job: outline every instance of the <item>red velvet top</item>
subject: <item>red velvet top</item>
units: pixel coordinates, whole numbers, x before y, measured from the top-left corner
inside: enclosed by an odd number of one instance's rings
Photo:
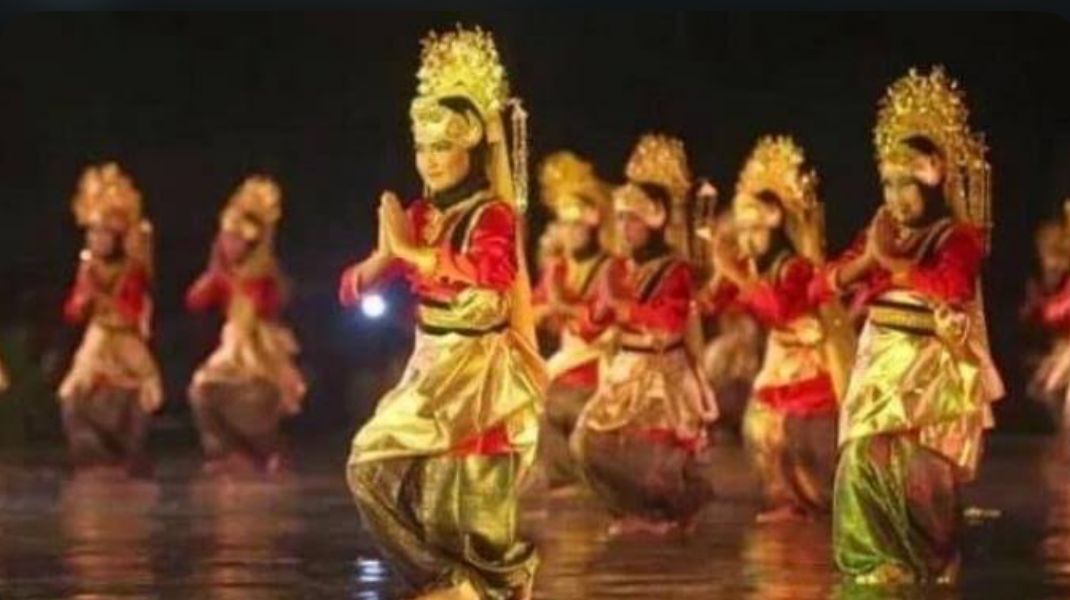
[[[112,290],[100,289],[104,284],[96,280],[92,272],[92,262],[82,263],[64,306],[64,318],[71,324],[82,324],[92,317],[94,308],[93,304],[94,296],[101,294],[112,294],[114,311],[110,317],[119,319],[121,326],[138,327],[148,307],[149,279],[148,273],[143,265],[130,261],[119,274]]]
[[[620,303],[616,317],[626,331],[642,333],[652,333],[668,337],[682,335],[686,329],[690,307],[694,292],[692,271],[689,265],[681,259],[673,257],[653,259],[639,265],[632,261],[615,261],[610,275],[611,281],[619,287],[615,292]]]
[[[715,290],[700,295],[700,305],[706,313],[718,313],[734,303],[746,309],[766,327],[773,328],[784,326],[816,308],[816,300],[809,292],[816,273],[813,263],[802,256],[791,256],[778,265],[772,277],[764,277],[744,292],[730,282],[724,282]]]
[[[909,289],[932,299],[952,304],[961,304],[974,299],[976,282],[984,255],[984,244],[981,229],[965,223],[954,223],[935,243],[935,247],[911,267],[905,278],[905,284],[893,282],[891,273],[885,269],[878,267],[871,270],[862,281],[853,285],[862,296],[861,300],[867,302],[892,289]],[[864,252],[866,237],[864,232],[841,257],[825,266],[822,276],[816,278],[811,288],[811,294],[819,299],[832,296],[835,292],[831,281],[835,271]]]
[[[555,292],[561,301],[575,308],[575,315],[567,318],[562,324],[568,332],[588,342],[595,340],[608,328],[612,321],[611,316],[606,311],[599,315],[597,309],[599,290],[604,287],[606,277],[610,276],[614,260],[602,253],[588,259],[581,265],[577,261],[560,258],[553,259],[548,265],[533,292],[532,302],[536,306],[546,306]],[[559,375],[554,383],[574,388],[594,388],[599,380],[598,360],[594,359]]]
[[[187,307],[192,311],[204,311],[214,307],[227,307],[235,294],[241,294],[251,301],[259,317],[263,319],[275,319],[280,315],[283,305],[281,286],[277,277],[273,275],[245,278],[238,278],[217,270],[211,270],[201,275],[188,290],[186,296]]]
[[[356,281],[356,267],[351,267],[343,273],[339,293],[341,302],[348,306],[356,303],[364,291],[395,276],[404,275],[408,280],[412,291],[419,297],[442,301],[452,300],[460,291],[472,286],[503,292],[508,291],[517,274],[516,249],[516,214],[510,206],[498,200],[491,200],[487,206],[480,209],[469,229],[469,241],[465,248],[453,248],[451,230],[445,231],[434,244],[437,259],[433,273],[425,275],[401,261],[395,261],[377,281]],[[440,213],[426,200],[416,200],[407,211],[413,230],[421,239],[428,222]]]

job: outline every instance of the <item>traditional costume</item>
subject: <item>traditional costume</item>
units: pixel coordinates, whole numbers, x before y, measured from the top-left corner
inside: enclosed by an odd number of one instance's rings
[[[219,346],[194,373],[189,390],[191,404],[209,466],[220,465],[233,458],[249,461],[254,466],[274,468],[278,465],[281,447],[278,431],[281,418],[299,413],[307,385],[293,361],[299,347],[293,334],[279,319],[286,299],[286,282],[274,256],[274,237],[281,214],[281,190],[270,178],[255,176],[247,179],[229,200],[221,215],[219,237],[216,241],[209,267],[188,290],[186,299],[189,310],[200,311],[218,307],[225,315]],[[236,236],[246,249],[243,257],[228,257],[223,250],[223,236]]]
[[[670,221],[671,193],[687,189],[687,166],[681,141],[665,136],[647,136],[642,138],[626,169],[630,182],[614,191],[614,208],[619,213],[628,213],[640,218],[651,232],[651,241],[644,248],[634,249],[629,261],[617,260],[594,316],[606,310],[619,331],[619,345],[602,376],[598,390],[581,415],[570,444],[585,480],[624,528],[631,522],[658,530],[688,525],[713,493],[702,458],[708,445],[707,429],[718,413],[713,394],[700,374],[687,342],[692,313],[694,287],[692,267],[667,244],[664,231]],[[650,195],[650,189],[660,189],[667,200],[662,204]]]
[[[727,301],[744,308],[768,329],[764,360],[753,384],[753,393],[744,418],[743,429],[745,442],[762,477],[767,509],[758,520],[815,515],[829,509],[836,458],[837,390],[843,389],[847,366],[853,357],[853,332],[845,322],[842,307],[822,307],[811,301],[809,289],[818,264],[823,258],[823,210],[815,195],[816,175],[804,167],[805,159],[802,149],[786,136],[761,138],[742,170],[733,203],[733,227],[737,236],[749,231],[765,232],[772,241],[762,255],[740,256],[737,242],[726,246],[718,239],[716,247],[733,249],[733,254],[714,261],[725,266],[717,271],[721,283],[711,290],[710,308],[718,313]]]
[[[144,464],[142,453],[148,415],[159,408],[163,400],[160,376],[148,344],[152,307],[150,294],[152,226],[142,216],[141,196],[131,180],[114,162],[85,170],[73,202],[73,210],[78,224],[87,229],[87,235],[114,235],[114,249],[109,256],[98,256],[88,247],[82,251],[78,273],[64,308],[66,319],[73,324],[85,324],[84,337],[58,390],[64,427],[75,464],[82,466],[111,465],[132,469]]]
[[[536,562],[535,549],[518,535],[518,486],[534,459],[540,405],[546,384],[545,367],[535,348],[530,286],[522,253],[524,190],[525,141],[522,109],[513,102],[513,179],[501,114],[508,102],[508,85],[492,37],[481,30],[460,29],[442,35],[432,34],[424,43],[417,96],[410,111],[417,148],[464,148],[474,158],[463,181],[409,205],[405,224],[420,260],[403,260],[395,254],[377,280],[366,280],[366,265],[378,259],[378,253],[344,273],[340,293],[344,304],[354,303],[385,275],[404,274],[419,301],[415,348],[400,382],[381,399],[373,417],[355,435],[348,464],[348,482],[367,527],[408,582],[421,591],[447,591],[460,597],[502,599],[529,598]]]
[[[827,270],[814,289],[819,296],[853,285],[860,286],[869,302],[868,315],[841,411],[839,434],[841,450],[834,492],[834,550],[837,567],[851,581],[864,584],[919,583],[954,580],[957,568],[958,486],[974,478],[981,456],[984,430],[993,425],[990,403],[1001,397],[1004,388],[990,356],[979,286],[980,266],[986,252],[989,221],[989,170],[982,141],[969,130],[965,103],[960,91],[939,67],[924,75],[913,71],[893,84],[881,104],[875,131],[877,157],[887,194],[901,194],[897,186],[913,186],[918,194],[930,189],[947,201],[946,209],[937,198],[926,199],[926,213],[915,221],[896,224],[894,233],[883,233],[879,219],[865,233],[859,243]],[[933,154],[919,149],[933,146],[944,167],[941,178],[923,176]]]
[[[540,465],[551,488],[574,482],[576,474],[567,443],[580,412],[597,387],[599,379],[599,366],[606,359],[608,342],[604,337],[610,321],[597,319],[593,313],[594,304],[610,273],[613,260],[608,250],[611,220],[611,204],[607,187],[595,176],[591,165],[567,151],[549,156],[543,164],[540,176],[543,200],[554,213],[556,226],[583,226],[589,230],[587,245],[570,251],[560,248],[548,258],[534,294],[534,308],[539,322],[551,324],[561,334],[558,349],[548,360],[547,368],[551,383],[546,395],[546,404],[539,442]]]

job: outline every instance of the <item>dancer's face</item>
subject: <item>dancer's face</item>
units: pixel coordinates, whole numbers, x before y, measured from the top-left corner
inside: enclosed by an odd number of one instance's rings
[[[895,166],[888,166],[882,169],[882,182],[884,201],[890,212],[897,222],[904,225],[909,225],[914,223],[922,217],[925,211],[925,200],[922,194],[916,177],[910,170]]]
[[[467,175],[471,168],[471,160],[469,151],[453,142],[443,140],[429,143],[418,143],[416,149],[416,166],[425,186],[433,193],[447,190],[460,183]]]
[[[86,234],[86,246],[94,258],[106,260],[113,258],[117,254],[119,247],[119,235],[114,231],[106,227],[97,225],[88,228]]]
[[[570,253],[579,251],[587,247],[591,240],[593,235],[593,231],[591,227],[581,221],[575,220],[561,222],[558,230],[562,244],[565,250]]]
[[[651,239],[652,231],[648,225],[639,217],[633,213],[629,212],[621,212],[617,214],[617,223],[620,236],[631,253],[643,247]]]
[[[772,231],[767,227],[755,224],[751,225],[744,225],[740,227],[737,234],[739,247],[743,255],[748,258],[759,258],[765,255],[769,251],[772,241]]]

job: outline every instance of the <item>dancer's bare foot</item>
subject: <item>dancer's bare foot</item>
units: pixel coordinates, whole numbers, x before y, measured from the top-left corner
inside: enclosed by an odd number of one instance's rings
[[[756,517],[756,522],[760,524],[767,524],[787,522],[796,522],[809,520],[808,515],[792,506],[783,506],[761,512]]]

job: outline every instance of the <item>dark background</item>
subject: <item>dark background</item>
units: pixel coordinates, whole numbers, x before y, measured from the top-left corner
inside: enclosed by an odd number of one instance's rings
[[[203,267],[220,206],[244,176],[256,170],[278,178],[286,195],[279,251],[297,287],[289,317],[305,347],[302,361],[313,385],[308,409],[294,425],[304,432],[347,432],[373,403],[364,380],[380,374],[405,346],[407,331],[346,315],[335,303],[336,278],[344,265],[366,253],[374,234],[374,201],[385,186],[410,196],[419,189],[411,159],[407,113],[423,33],[461,21],[493,30],[517,92],[524,98],[531,115],[533,156],[568,147],[593,159],[606,179],[617,180],[636,136],[654,128],[684,137],[695,173],[709,176],[727,192],[751,144],[761,133],[792,133],[805,148],[822,177],[833,251],[840,250],[866,222],[879,201],[870,137],[876,103],[886,86],[910,67],[943,63],[967,90],[975,127],[988,133],[995,176],[995,248],[985,282],[995,354],[1015,392],[999,409],[1004,430],[1039,428],[1039,410],[1021,398],[1021,343],[1015,314],[1032,260],[1032,230],[1070,189],[1070,26],[1052,15],[908,13],[874,14],[587,13],[542,11],[489,14],[400,13],[39,14],[10,19],[0,24],[0,350],[20,381],[0,409],[7,437],[55,437],[51,390],[80,334],[59,323],[60,306],[82,241],[69,212],[69,197],[85,164],[117,159],[139,185],[158,233],[156,346],[168,382],[168,403],[162,423],[185,429],[185,387],[192,369],[214,344],[218,320],[184,313],[183,290]]]

